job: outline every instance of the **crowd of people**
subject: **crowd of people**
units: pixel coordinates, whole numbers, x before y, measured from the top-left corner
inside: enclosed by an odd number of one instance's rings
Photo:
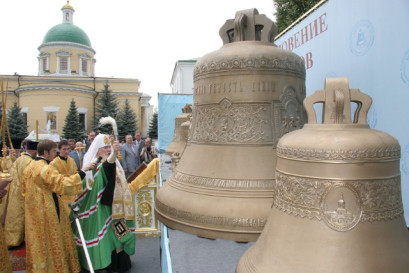
[[[15,161],[8,155],[1,160],[10,161],[9,168],[10,178],[3,178],[0,183],[0,200],[7,203],[0,226],[0,272],[12,272],[7,249],[18,247],[25,243],[26,251],[26,272],[79,272],[90,269],[90,263],[94,270],[103,270],[103,272],[126,272],[131,268],[130,255],[134,254],[135,244],[132,194],[127,180],[140,164],[148,164],[158,156],[158,149],[153,146],[150,138],[142,139],[139,131],[134,134],[135,140],[128,134],[123,145],[108,135],[96,133],[92,130],[85,145],[72,139],[67,140],[63,139],[58,144],[51,140],[43,140],[39,143],[25,140],[22,144],[23,151]],[[81,240],[80,227],[85,240]],[[85,243],[90,260],[84,250]],[[4,198],[8,192],[8,199]],[[4,169],[6,164],[1,164]],[[79,222],[79,227],[74,223]],[[75,212],[71,211],[75,207]]]

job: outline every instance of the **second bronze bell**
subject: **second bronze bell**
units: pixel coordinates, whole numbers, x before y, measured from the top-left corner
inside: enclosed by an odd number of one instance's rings
[[[398,141],[391,136],[381,131],[370,129],[366,122],[367,112],[371,104],[371,98],[355,89],[350,89],[346,78],[327,79],[325,90],[317,92],[307,98],[304,103],[308,116],[308,122],[303,129],[287,134],[280,139],[277,149],[276,185],[276,196],[266,225],[259,239],[241,258],[236,269],[236,273],[345,273],[382,273],[387,272],[402,273],[409,272],[409,235],[403,216],[399,166],[400,148]],[[322,124],[317,124],[313,103],[324,103],[323,113]],[[357,105],[355,116],[351,118],[351,104]]]

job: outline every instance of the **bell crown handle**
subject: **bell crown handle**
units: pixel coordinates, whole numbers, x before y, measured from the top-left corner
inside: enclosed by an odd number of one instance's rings
[[[274,44],[274,39],[277,34],[278,30],[277,26],[266,15],[258,13],[257,9],[248,9],[236,12],[234,19],[226,20],[225,24],[220,28],[219,33],[224,45],[230,43],[244,41],[260,41],[268,43]]]
[[[367,124],[367,114],[372,103],[371,97],[359,91],[359,89],[349,89],[348,78],[326,78],[325,83],[325,90],[318,90],[313,94],[307,97],[304,101],[304,106],[308,116],[308,124],[316,124],[317,122],[316,112],[314,108],[314,104],[319,103],[323,103],[322,118],[322,124],[349,124],[353,123],[360,124]],[[351,102],[356,103],[357,106],[353,118],[351,116]]]

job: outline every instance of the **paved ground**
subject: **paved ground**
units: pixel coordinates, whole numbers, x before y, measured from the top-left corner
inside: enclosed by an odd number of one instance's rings
[[[135,255],[131,256],[132,263],[132,267],[130,272],[135,273],[161,273],[160,254],[160,237],[149,237],[145,238],[136,238],[136,246]]]
[[[171,257],[172,261],[173,273],[234,273],[238,262],[243,253],[254,243],[239,243],[232,241],[220,239],[213,240],[209,239],[201,238],[191,234],[175,230],[169,229],[169,237]]]
[[[131,258],[132,263],[132,267],[129,273],[161,273],[160,256],[160,237],[148,237],[146,238],[136,238],[136,242],[135,253]],[[27,271],[12,271],[21,273]]]

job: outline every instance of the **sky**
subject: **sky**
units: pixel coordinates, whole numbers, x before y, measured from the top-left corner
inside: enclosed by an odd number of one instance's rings
[[[135,78],[141,81],[140,92],[152,95],[151,104],[157,107],[157,93],[171,93],[170,82],[176,61],[181,60],[195,59],[219,49],[222,45],[222,41],[219,36],[219,30],[227,19],[233,19],[236,11],[254,8],[274,21],[274,5],[272,0],[207,0],[203,1],[189,0],[159,0],[153,1],[143,0],[119,0],[115,1],[101,0],[70,0],[69,4],[74,7],[74,24],[86,32],[96,53],[95,77]],[[20,75],[38,75],[38,47],[49,29],[62,22],[62,8],[68,0],[0,0],[0,9],[1,42],[0,49],[0,75],[11,75],[16,72]]]

